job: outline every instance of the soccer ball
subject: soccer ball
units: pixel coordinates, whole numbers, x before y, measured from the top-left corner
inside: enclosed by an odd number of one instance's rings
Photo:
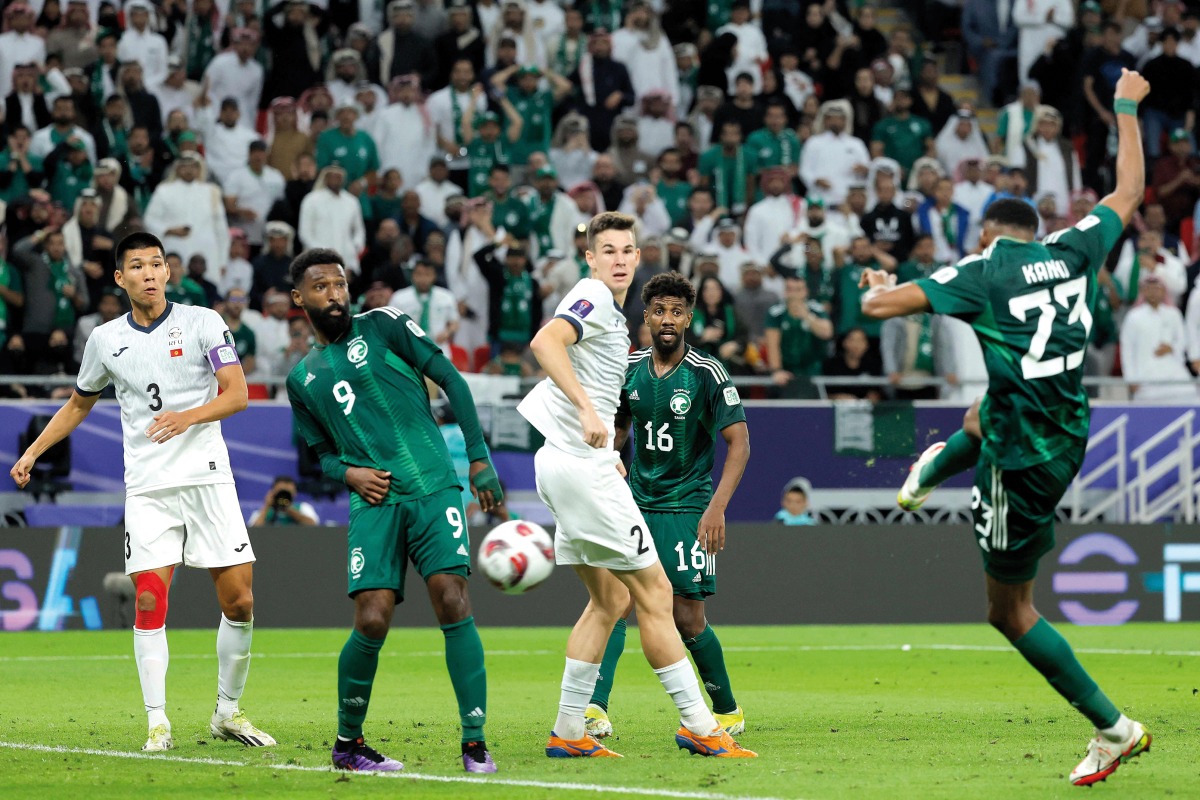
[[[477,565],[491,583],[505,593],[515,595],[522,594],[538,586],[548,578],[554,566],[554,549],[551,537],[543,528],[534,523],[520,520],[514,520],[501,524],[488,533],[482,541],[477,557]]]

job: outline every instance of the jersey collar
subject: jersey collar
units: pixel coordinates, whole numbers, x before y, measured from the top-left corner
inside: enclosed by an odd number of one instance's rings
[[[127,313],[126,318],[129,325],[136,331],[143,333],[151,333],[155,330],[167,319],[171,312],[174,305],[174,302],[168,301],[164,312],[148,326],[143,326],[136,323],[133,318],[131,312]]]

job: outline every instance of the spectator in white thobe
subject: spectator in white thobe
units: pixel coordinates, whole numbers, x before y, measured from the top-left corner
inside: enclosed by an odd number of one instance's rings
[[[1061,39],[1075,24],[1074,4],[1070,0],[1015,0],[1012,9],[1012,22],[1018,26],[1018,81],[1026,81],[1029,76],[1029,69],[1045,50],[1047,42],[1052,39]]]
[[[1168,302],[1177,305],[1186,288],[1187,267],[1176,253],[1164,247],[1161,232],[1149,228],[1138,236],[1136,242],[1128,241],[1123,246],[1112,275],[1124,299],[1131,302],[1136,298],[1136,292],[1142,276],[1148,273],[1156,274],[1163,282],[1167,292]]]
[[[646,0],[634,0],[627,9],[624,26],[612,34],[612,58],[626,67],[636,96],[639,100],[653,89],[665,90],[670,96],[672,105],[678,107],[679,99],[678,70],[672,46],[660,27]]]
[[[284,198],[286,180],[280,172],[267,164],[268,150],[266,143],[261,140],[256,140],[248,146],[248,163],[232,172],[223,183],[226,211],[231,223],[245,231],[248,243],[259,248],[264,244],[264,228],[267,217],[275,203]]]
[[[1054,195],[1057,209],[1069,209],[1071,194],[1082,187],[1081,169],[1078,154],[1070,140],[1062,136],[1063,124],[1062,115],[1054,108],[1042,105],[1035,110],[1033,132],[1026,142],[1024,163],[1026,175],[1034,197],[1040,197],[1046,194]]]
[[[360,268],[359,255],[366,243],[365,230],[359,198],[344,189],[346,172],[340,165],[331,165],[320,171],[313,189],[302,201],[300,207],[298,234],[306,248],[330,248],[342,255],[344,268],[352,278],[358,275]]]
[[[170,113],[175,110],[179,110],[187,117],[189,125],[193,124],[194,107],[199,91],[199,85],[192,81],[187,80],[185,63],[179,55],[173,55],[168,58],[166,79],[159,85],[147,84],[158,101],[164,127]]]
[[[153,193],[144,216],[145,228],[162,240],[165,251],[178,253],[185,264],[196,254],[204,256],[210,281],[216,282],[229,254],[229,227],[220,190],[216,185],[207,181],[202,157],[195,152],[185,151],[175,160],[173,177],[160,184]]]
[[[264,68],[254,58],[258,45],[258,34],[250,29],[236,29],[231,35],[232,47],[214,57],[210,62],[205,72],[204,83],[207,94],[212,102],[220,102],[228,97],[236,98],[240,111],[240,125],[253,130],[255,126],[264,78]],[[277,64],[277,68],[286,68]]]
[[[1199,398],[1195,381],[1185,365],[1185,354],[1187,343],[1183,316],[1177,308],[1166,304],[1167,291],[1164,282],[1155,274],[1146,274],[1140,280],[1141,302],[1128,311],[1121,326],[1120,339],[1122,369],[1132,397],[1137,402],[1195,403]]]
[[[755,92],[759,92],[761,88],[762,65],[769,60],[768,46],[760,24],[751,18],[751,8],[747,5],[735,4],[730,11],[730,21],[715,32],[714,36],[718,37],[725,33],[733,33],[737,38],[737,56],[729,71],[733,74],[748,73],[754,78]]]
[[[825,130],[810,137],[803,147],[800,165],[800,176],[809,191],[806,197],[820,199],[828,206],[839,205],[844,202],[850,183],[864,181],[869,173],[870,155],[864,142],[847,131],[847,103],[843,101],[831,101],[824,105],[820,116]]]
[[[129,21],[129,25],[121,36],[118,46],[117,57],[121,63],[136,61],[142,65],[145,86],[153,88],[157,87],[166,79],[168,72],[168,57],[169,49],[166,39],[153,28],[152,23],[153,5],[147,0],[128,0],[125,5],[125,12]]]
[[[446,356],[450,359],[453,340],[459,324],[458,302],[451,291],[434,284],[438,276],[436,267],[430,262],[422,259],[415,263],[412,272],[412,285],[396,292],[392,295],[389,305],[402,311],[414,320],[439,345]]]
[[[446,203],[451,197],[462,196],[462,189],[456,184],[449,180],[449,170],[445,159],[439,155],[431,157],[428,163],[428,175],[411,188],[419,196],[421,214],[431,220],[441,228],[445,227],[449,220],[445,212]]]
[[[763,199],[751,205],[747,212],[744,223],[744,243],[752,258],[759,264],[767,264],[774,253],[784,244],[783,237],[802,222],[803,200],[791,192],[789,171],[777,166],[766,171],[761,175],[761,188],[764,195]]]
[[[255,130],[239,125],[240,111],[236,98],[226,98],[222,101],[216,120],[212,119],[213,105],[197,109],[197,123],[203,135],[208,166],[213,176],[223,185],[230,175],[248,164],[249,145],[260,139]]]
[[[34,32],[35,15],[25,2],[13,2],[5,8],[3,14],[7,30],[0,37],[0,98],[7,97],[12,90],[13,69],[20,64],[36,63],[39,67],[44,65],[46,57],[45,40]]]
[[[425,176],[430,159],[438,152],[438,129],[425,103],[420,100],[419,80],[415,75],[394,77],[389,88],[392,102],[378,112],[381,135],[376,141],[382,171],[396,169],[401,173],[403,187],[412,188]]]

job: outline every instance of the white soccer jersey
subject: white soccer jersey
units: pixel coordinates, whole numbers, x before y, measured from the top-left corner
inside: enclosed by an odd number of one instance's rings
[[[603,455],[613,446],[614,420],[624,379],[630,344],[625,316],[615,302],[612,292],[599,280],[588,278],[582,280],[565,296],[556,309],[555,318],[568,321],[576,330],[577,342],[566,350],[578,379],[608,431],[608,442],[604,448],[592,448],[584,443],[582,426],[576,408],[550,377],[539,383],[518,406],[518,411],[556,448],[579,456],[594,457]]]
[[[97,394],[112,382],[121,411],[127,496],[169,487],[233,483],[233,477],[219,422],[194,425],[161,445],[145,436],[156,415],[166,411],[186,411],[207,403],[217,395],[216,369],[240,363],[228,327],[219,314],[211,309],[168,303],[166,310],[149,328],[136,324],[128,313],[95,329],[87,340],[75,390],[85,396]]]

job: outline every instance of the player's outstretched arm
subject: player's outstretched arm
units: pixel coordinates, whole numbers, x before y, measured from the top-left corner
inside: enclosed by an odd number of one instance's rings
[[[571,364],[567,348],[578,340],[576,329],[564,319],[555,318],[542,328],[529,345],[539,364],[578,411],[582,425],[584,442],[592,448],[604,448],[607,444],[607,429],[596,412],[590,399],[579,381]]]
[[[1117,121],[1118,139],[1118,150],[1116,164],[1116,186],[1113,192],[1105,197],[1100,203],[1118,214],[1123,224],[1127,226],[1144,199],[1145,189],[1145,169],[1141,135],[1137,114],[1137,105],[1149,94],[1150,84],[1137,72],[1122,68],[1122,74],[1116,85],[1114,95],[1114,110]]]
[[[930,305],[924,290],[914,283],[906,283],[896,287],[896,275],[880,270],[865,270],[860,279],[860,288],[871,287],[861,298],[862,313],[871,318],[882,319],[913,314],[930,310]]]
[[[146,432],[147,437],[157,443],[162,443],[182,433],[194,425],[219,421],[247,408],[248,404],[248,391],[244,373],[239,363],[220,368],[215,374],[216,379],[221,391],[213,400],[194,409],[183,411],[166,411],[154,416],[154,423]]]
[[[98,399],[99,394],[86,396],[74,391],[65,404],[57,411],[38,437],[30,445],[10,471],[11,475],[19,488],[23,489],[29,483],[32,469],[37,459],[50,448],[67,437],[88,415]]]

